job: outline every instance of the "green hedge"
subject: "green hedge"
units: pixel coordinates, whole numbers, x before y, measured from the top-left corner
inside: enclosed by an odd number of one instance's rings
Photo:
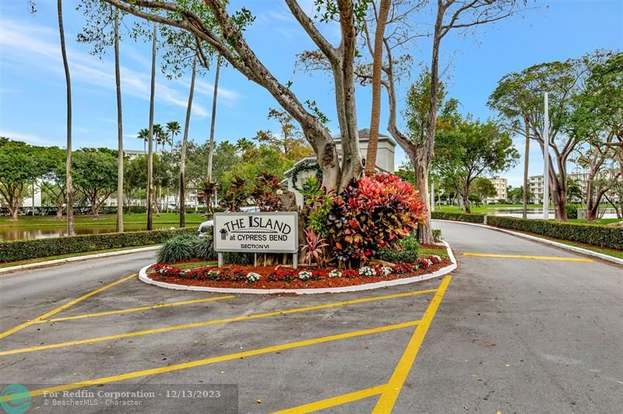
[[[448,220],[465,222],[478,223],[484,223],[484,215],[480,214],[469,214],[459,213],[437,212],[431,212],[431,218],[433,219]]]
[[[487,224],[498,227],[532,233],[558,239],[571,241],[609,248],[623,250],[623,229],[615,227],[611,227],[581,224],[559,222],[540,220],[526,220],[518,218],[498,216],[487,216]]]
[[[197,231],[195,227],[190,228],[167,230],[143,231],[120,233],[107,233],[92,235],[81,235],[68,237],[0,242],[0,262],[8,262],[45,257],[119,248],[160,244],[175,236],[186,233],[193,234]]]

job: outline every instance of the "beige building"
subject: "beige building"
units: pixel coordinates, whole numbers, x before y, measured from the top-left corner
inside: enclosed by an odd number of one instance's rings
[[[507,200],[507,192],[508,180],[503,177],[495,176],[497,177],[489,178],[489,179],[494,186],[496,190],[496,196],[485,199],[487,203],[504,201]]]

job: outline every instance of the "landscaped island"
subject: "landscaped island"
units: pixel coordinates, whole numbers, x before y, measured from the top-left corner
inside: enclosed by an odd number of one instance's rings
[[[182,235],[167,241],[159,252],[158,263],[141,271],[141,279],[148,283],[161,282],[161,286],[177,288],[181,285],[208,288],[289,290],[335,288],[371,284],[378,287],[401,278],[405,284],[454,264],[446,244],[421,246],[417,241],[416,228],[423,218],[425,207],[416,189],[409,183],[392,174],[379,173],[354,180],[339,194],[326,191],[315,177],[310,177],[305,183],[304,205],[296,211],[284,212],[287,205],[278,195],[278,182],[255,194],[255,202],[263,212],[241,213],[239,205],[231,205],[231,212],[215,216],[213,233],[206,232],[201,235]],[[247,248],[244,240],[252,236],[262,237],[261,248],[274,249],[269,253]],[[296,253],[302,257],[302,266],[297,266]],[[286,248],[282,240],[289,240],[292,248]],[[220,255],[218,267],[214,262],[217,251]],[[291,261],[287,252],[294,254]]]
[[[212,262],[198,261],[183,262],[172,264],[159,263],[149,268],[147,274],[150,279],[161,282],[180,285],[222,288],[285,289],[298,289],[352,286],[417,276],[434,272],[452,264],[445,246],[427,245],[422,248],[420,253],[413,262],[400,262],[374,261],[364,266],[357,268],[340,269],[333,267],[302,266],[296,269],[288,265],[265,266],[241,265],[229,265],[218,267]]]

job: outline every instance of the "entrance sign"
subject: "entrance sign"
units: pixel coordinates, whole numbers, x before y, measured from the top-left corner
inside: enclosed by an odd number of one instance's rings
[[[214,213],[214,249],[219,255],[219,265],[222,264],[222,252],[265,253],[290,253],[295,255],[294,260],[295,266],[298,252],[298,212],[255,212],[249,213],[237,212],[229,213]]]

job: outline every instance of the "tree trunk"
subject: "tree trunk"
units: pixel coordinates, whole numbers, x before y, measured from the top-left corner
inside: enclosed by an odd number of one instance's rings
[[[529,159],[530,137],[530,131],[528,119],[524,119],[525,125],[525,142],[524,161],[523,184],[523,208],[522,215],[523,219],[527,219],[527,207],[529,199],[529,176],[528,178],[529,170]]]
[[[383,38],[391,1],[389,0],[381,0],[379,13],[375,33],[374,54],[373,58],[371,118],[368,145],[366,157],[365,174],[370,175],[375,173],[376,162],[378,147],[378,138],[380,118],[381,92],[381,83],[383,56]]]
[[[121,86],[120,63],[119,14],[119,10],[115,8],[114,31],[114,44],[115,66],[116,97],[117,115],[117,139],[118,143],[117,166],[117,203],[116,226],[116,232],[124,232],[124,212],[123,208],[124,188],[124,157],[123,136],[122,107]]]
[[[16,195],[12,200],[8,200],[7,207],[9,211],[11,221],[17,221],[18,219],[19,209],[21,196],[20,195]]]
[[[179,198],[180,202],[179,209],[179,228],[185,227],[186,222],[185,217],[185,182],[186,160],[187,144],[192,107],[195,84],[196,70],[196,59],[193,59],[191,77],[190,88],[186,113],[184,129],[181,147],[180,161],[179,192]]]
[[[151,78],[150,93],[149,116],[148,150],[147,169],[147,230],[153,230],[153,204],[154,200],[153,173],[153,138],[154,116],[155,83],[156,51],[157,23],[153,23],[152,46]]]
[[[468,214],[472,213],[471,212],[469,196],[469,183],[467,183],[463,188],[461,196],[462,196],[464,212]]]
[[[354,60],[356,55],[357,29],[357,24],[355,20],[354,5],[352,1],[337,0],[337,6],[340,12],[340,24],[342,37],[339,49],[340,53],[339,64],[340,75],[336,81],[336,89],[341,85],[343,102],[337,100],[338,110],[343,106],[345,118],[345,129],[341,130],[342,161],[340,181],[338,187],[338,192],[347,187],[353,179],[358,179],[363,169],[360,150],[356,110],[356,101],[354,79]]]
[[[218,92],[218,88],[220,75],[220,69],[221,63],[220,56],[217,56],[216,61],[216,67],[214,84],[212,105],[211,116],[211,120],[209,141],[208,150],[208,166],[207,179],[209,183],[213,183],[213,157],[215,142],[215,128]],[[211,197],[208,197],[207,204],[211,203]],[[211,208],[208,204],[208,210]]]
[[[71,80],[65,43],[63,19],[62,6],[62,0],[57,0],[57,11],[59,32],[62,58],[64,69],[66,84],[66,120],[67,124],[66,129],[67,136],[66,141],[66,200],[67,222],[67,235],[74,235],[73,197],[72,166],[72,103]]]
[[[432,234],[431,217],[428,184],[428,166],[423,166],[419,163],[415,163],[416,184],[422,200],[425,203],[426,207],[424,214],[423,221],[418,226],[419,242],[422,244],[430,244],[435,243]]]

